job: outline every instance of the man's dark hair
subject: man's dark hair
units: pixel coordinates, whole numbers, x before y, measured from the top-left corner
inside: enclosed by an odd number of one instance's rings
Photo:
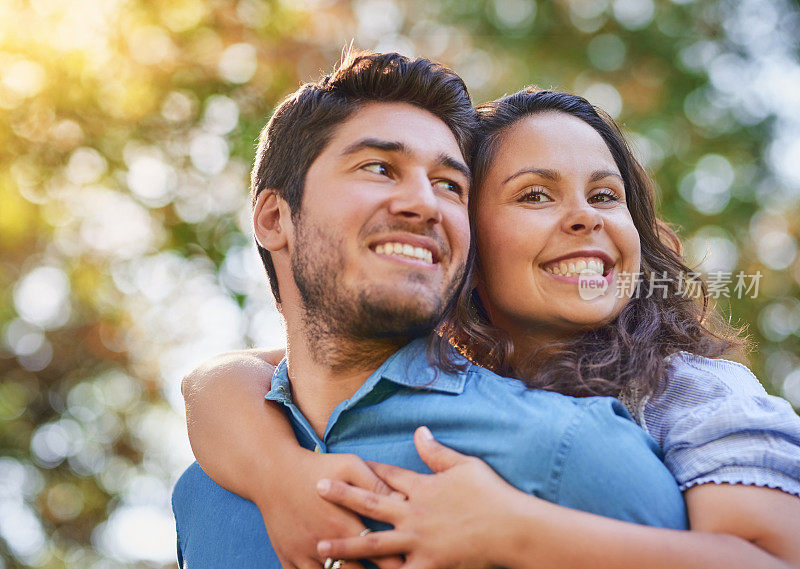
[[[345,55],[335,71],[317,82],[304,84],[281,103],[261,133],[251,181],[251,195],[253,204],[264,189],[274,189],[287,203],[294,221],[300,213],[306,175],[311,165],[328,144],[336,128],[365,104],[372,102],[404,102],[426,110],[444,122],[453,133],[465,159],[471,156],[476,117],[467,89],[461,78],[448,68],[423,58],[411,59],[397,53],[352,52]],[[258,249],[267,273],[276,302],[280,303],[278,283],[270,252],[258,245]]]

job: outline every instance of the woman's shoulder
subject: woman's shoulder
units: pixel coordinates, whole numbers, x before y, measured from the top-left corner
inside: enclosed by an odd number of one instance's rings
[[[643,406],[639,422],[663,449],[666,463],[683,489],[706,482],[751,484],[779,488],[800,496],[800,419],[786,400],[769,395],[752,372],[742,364],[722,359],[714,359],[682,352],[670,357],[663,391],[652,397]]]
[[[718,397],[722,395],[739,395],[762,396],[767,395],[766,390],[749,368],[738,362],[720,358],[710,358],[686,352],[679,352],[667,357],[667,370],[663,395],[671,397],[706,399]]]
[[[735,403],[735,407],[745,411],[745,415],[774,412],[774,407],[789,406],[785,401],[770,396],[750,369],[740,363],[724,359],[704,357],[686,352],[672,354],[667,360],[667,367],[661,390],[646,401],[637,417],[642,425],[660,444],[670,430],[680,422],[685,426],[687,421],[698,423],[722,408]]]

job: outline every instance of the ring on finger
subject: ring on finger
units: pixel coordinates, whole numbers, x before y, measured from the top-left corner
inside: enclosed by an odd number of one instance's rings
[[[345,560],[339,559],[334,560],[333,558],[329,557],[325,559],[323,567],[325,569],[341,569],[346,562]],[[364,536],[373,531],[369,528],[366,528],[360,532],[360,536]]]

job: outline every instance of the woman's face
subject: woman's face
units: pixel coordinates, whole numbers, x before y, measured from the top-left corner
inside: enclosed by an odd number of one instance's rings
[[[547,112],[522,118],[504,133],[477,197],[476,231],[481,270],[478,290],[493,324],[507,331],[515,342],[546,337],[562,337],[605,324],[617,316],[629,299],[630,291],[625,287],[639,270],[641,253],[639,236],[625,201],[625,187],[619,171],[603,139],[591,126],[577,118],[560,112]],[[619,285],[628,293],[618,294]]]

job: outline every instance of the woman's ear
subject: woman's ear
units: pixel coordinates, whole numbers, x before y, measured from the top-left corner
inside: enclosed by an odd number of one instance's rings
[[[257,242],[265,249],[272,252],[278,251],[286,247],[288,243],[288,235],[292,228],[291,216],[286,201],[280,197],[274,189],[265,189],[257,197],[253,210],[253,218],[254,234]]]

